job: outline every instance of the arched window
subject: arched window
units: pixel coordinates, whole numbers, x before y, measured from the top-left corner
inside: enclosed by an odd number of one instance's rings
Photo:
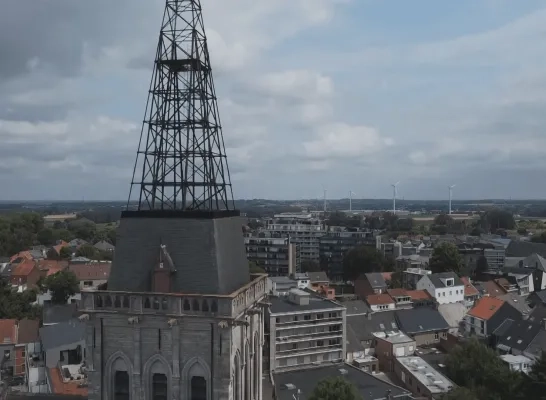
[[[130,306],[129,297],[125,295],[124,297],[123,295],[123,307],[126,308],[130,308]]]
[[[154,373],[152,376],[152,400],[168,400],[168,380],[166,375],[161,373]]]
[[[191,379],[190,400],[207,400],[207,383],[205,378],[201,376],[193,376]]]
[[[195,299],[193,300],[192,309],[194,311],[200,311],[200,307],[199,303],[197,299]]]
[[[190,303],[188,300],[189,299],[184,299],[183,308],[186,312],[187,311],[191,310]]]
[[[248,341],[245,345],[245,372],[244,379],[245,383],[244,388],[244,392],[245,400],[251,400],[251,391],[252,377],[251,373],[252,367],[250,356],[250,347]]]
[[[114,378],[114,396],[113,400],[130,400],[130,392],[129,375],[127,371],[115,371]]]
[[[202,311],[205,312],[209,312],[209,307],[208,302],[205,298],[202,303]]]
[[[95,298],[95,307],[98,308],[102,308],[103,306],[102,296],[98,295],[96,295]]]
[[[234,367],[233,376],[233,386],[234,400],[241,400],[241,374],[240,359],[238,351],[234,358],[234,364],[233,362]]]
[[[112,307],[112,302],[111,297],[107,295],[105,301],[105,307]]]
[[[161,306],[162,310],[168,310],[168,302],[167,298],[163,297],[161,300]]]
[[[211,308],[211,312],[215,313],[218,312],[218,305],[216,300],[213,300],[212,303]]]
[[[150,309],[151,307],[150,300],[147,296],[144,301],[144,308],[146,309]]]
[[[115,296],[114,305],[115,308],[121,308],[121,301],[120,296]]]
[[[158,310],[159,310],[160,306],[159,298],[155,297],[153,299],[153,309]]]

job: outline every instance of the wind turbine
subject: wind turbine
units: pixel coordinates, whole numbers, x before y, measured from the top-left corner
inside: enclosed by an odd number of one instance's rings
[[[400,182],[401,181],[399,181],[394,184],[391,184],[391,185],[393,189],[393,214],[396,214],[396,201],[397,191],[397,187]]]
[[[449,194],[449,215],[453,214],[452,213],[452,190],[456,185],[454,184],[450,186],[448,186]]]

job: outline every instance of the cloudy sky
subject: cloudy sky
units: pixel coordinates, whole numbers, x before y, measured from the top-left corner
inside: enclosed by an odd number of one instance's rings
[[[511,0],[202,0],[235,198],[318,198],[325,186],[331,199],[345,197],[350,189],[360,198],[387,198],[392,193],[389,184],[400,180],[399,195],[407,199],[445,199],[448,184],[457,184],[453,198],[546,198],[546,68],[546,6],[542,0],[515,1]],[[163,9],[165,0],[3,0],[0,16],[0,200],[31,199],[73,199],[122,200],[127,198]]]

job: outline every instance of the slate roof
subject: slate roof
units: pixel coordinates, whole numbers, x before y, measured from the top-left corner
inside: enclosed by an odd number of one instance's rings
[[[39,330],[43,348],[45,351],[65,345],[67,345],[81,341],[85,339],[86,325],[77,319],[73,319],[68,321],[52,325],[44,326]]]
[[[435,287],[436,288],[443,288],[447,287],[442,280],[442,279],[446,279],[453,278],[454,280],[454,285],[452,286],[461,286],[464,284],[463,283],[456,273],[452,272],[446,272],[442,273],[438,273],[426,275],[430,280]]]
[[[546,290],[542,290],[540,291],[535,291],[534,294],[539,298],[542,303],[546,304]]]
[[[513,319],[507,318],[493,331],[493,334],[498,337],[502,337],[505,334],[515,321]]]
[[[477,301],[472,309],[468,311],[468,315],[484,320],[489,320],[501,307],[504,303],[504,301],[500,299],[493,297],[483,297]]]
[[[387,286],[386,282],[381,273],[366,273],[365,276],[369,283],[372,288],[383,288]]]
[[[345,301],[340,304],[346,307],[346,314],[347,316],[356,315],[363,315],[369,312],[371,312],[371,310],[367,304],[362,300],[354,300],[350,301]]]
[[[536,253],[542,257],[546,258],[546,244],[522,241],[516,241],[512,240],[506,248],[506,257],[528,257]]]
[[[360,340],[357,334],[354,330],[350,325],[346,325],[346,351],[350,353],[364,351],[365,349]]]
[[[113,251],[115,250],[115,246],[108,242],[104,241],[99,241],[101,242],[97,242],[94,246],[96,248],[103,251]]]
[[[540,306],[535,306],[535,307],[531,312],[529,316],[528,320],[537,322],[541,322],[542,320],[546,319],[546,306],[542,306],[538,305]]]
[[[445,330],[450,329],[449,325],[439,312],[434,309],[426,307],[403,310],[396,311],[396,318],[402,331],[409,335],[434,331]]]
[[[395,386],[361,370],[344,363],[340,363],[335,365],[327,365],[314,368],[308,368],[274,374],[275,390],[277,400],[293,400],[297,398],[300,400],[304,400],[308,399],[318,382],[324,379],[332,377],[341,376],[353,384],[363,399],[370,400],[374,400],[385,399],[389,390],[394,399],[402,395],[411,393],[401,387]],[[290,390],[286,384],[292,384],[294,388]],[[298,388],[301,395],[297,396]],[[340,370],[345,371],[344,375]]]
[[[530,321],[520,320],[522,321],[514,321],[499,339],[497,346],[505,346],[505,348],[515,349],[522,352],[530,345],[532,341],[537,335],[541,329],[541,324]]]
[[[543,350],[546,350],[546,331],[542,329],[539,332],[531,342],[525,352],[530,355],[537,359],[541,357]]]
[[[77,313],[77,304],[55,305],[45,304],[43,308],[43,325],[55,324],[68,321],[76,317]]]
[[[398,331],[399,327],[396,320],[395,311],[382,311],[384,312],[372,313],[367,316],[357,315],[359,316],[347,316],[346,320],[347,326],[351,328],[360,341],[365,340],[372,340],[374,337],[373,333],[379,332]]]
[[[502,300],[508,303],[522,314],[522,315],[527,316],[531,313],[531,308],[527,304],[524,298],[515,293],[509,293],[497,297]]]
[[[313,311],[330,309],[343,308],[341,304],[319,296],[313,293],[309,293],[309,304],[305,305],[299,305],[289,301],[287,296],[269,297],[270,305],[270,314],[295,313],[309,311]]]
[[[538,254],[535,253],[526,258],[522,261],[523,266],[526,267],[542,270],[542,271],[546,272],[546,259],[542,256]]]

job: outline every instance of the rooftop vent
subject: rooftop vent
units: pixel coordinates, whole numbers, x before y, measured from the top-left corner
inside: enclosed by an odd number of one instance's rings
[[[286,383],[285,385],[284,383],[284,388],[288,390],[295,390],[296,388],[296,387],[294,384],[290,383]]]
[[[348,370],[346,369],[341,368],[340,370],[339,368],[339,372],[342,374],[340,375],[346,375],[348,374]]]

